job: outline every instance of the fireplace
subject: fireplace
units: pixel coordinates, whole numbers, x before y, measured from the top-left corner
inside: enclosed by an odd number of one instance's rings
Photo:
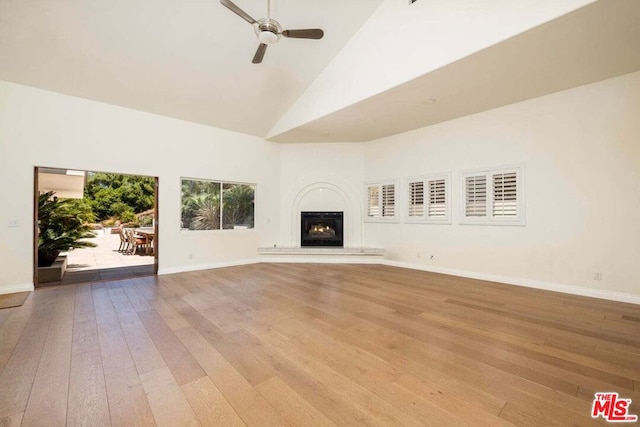
[[[329,246],[338,247],[343,247],[343,212],[301,212],[301,247],[308,247]]]

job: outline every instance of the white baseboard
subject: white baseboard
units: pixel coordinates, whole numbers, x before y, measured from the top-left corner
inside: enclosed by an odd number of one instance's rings
[[[640,295],[630,294],[612,291],[600,290],[550,282],[536,280],[516,278],[490,274],[453,269],[419,265],[403,262],[384,259],[379,261],[381,264],[398,267],[456,276],[520,286],[569,294],[596,298],[627,303],[640,305]]]
[[[25,283],[27,284],[8,285],[4,286],[0,286],[0,295],[13,293],[24,292],[29,292],[34,290],[34,284],[32,283]]]
[[[261,262],[259,258],[250,258],[241,260],[227,261],[215,263],[192,265],[188,265],[176,267],[164,268],[160,268],[158,271],[158,275],[162,275],[186,272],[203,270],[220,268],[253,264]]]

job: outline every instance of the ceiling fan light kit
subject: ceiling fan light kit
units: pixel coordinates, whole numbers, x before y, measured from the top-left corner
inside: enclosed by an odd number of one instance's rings
[[[282,29],[278,22],[272,19],[266,18],[262,18],[254,25],[256,34],[260,43],[266,44],[268,45],[277,43],[281,39]]]
[[[261,31],[258,35],[258,39],[260,43],[269,45],[277,43],[281,37],[277,34],[273,33],[269,31]]]
[[[230,0],[220,0],[221,4],[249,23],[253,26],[259,42],[260,43],[252,61],[255,64],[262,62],[267,46],[278,42],[282,36],[287,38],[320,39],[324,37],[324,30],[318,29],[282,30],[282,26],[275,20],[270,18],[270,0],[268,0],[267,9],[267,17],[257,20],[253,18],[245,12]]]

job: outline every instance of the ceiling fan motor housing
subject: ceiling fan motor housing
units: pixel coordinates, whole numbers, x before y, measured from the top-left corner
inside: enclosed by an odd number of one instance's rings
[[[282,28],[280,24],[276,21],[272,19],[268,18],[263,18],[258,20],[255,26],[255,31],[260,43],[266,44],[268,45],[277,43],[281,39]]]

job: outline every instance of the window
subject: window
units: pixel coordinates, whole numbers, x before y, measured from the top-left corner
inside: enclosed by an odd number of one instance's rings
[[[501,173],[493,174],[493,216],[496,217],[513,218],[517,217],[517,174],[514,172],[509,172],[507,173]]]
[[[181,179],[181,186],[182,195],[181,200],[181,229],[188,230],[250,229],[254,227],[254,207],[255,185],[214,181],[187,179]]]
[[[448,224],[450,223],[450,202],[449,191],[450,174],[439,174],[426,176],[407,178],[405,188],[407,192],[407,207],[406,218],[407,222],[422,222]]]
[[[382,187],[382,217],[395,217],[395,192],[396,188],[395,184],[383,184]]]
[[[380,221],[395,221],[397,218],[397,205],[396,192],[398,187],[396,182],[381,182],[379,183],[370,183],[366,184],[366,213],[365,220],[373,222]]]
[[[424,216],[425,209],[424,208],[424,183],[425,182],[421,181],[408,182],[409,189],[408,214],[409,218],[420,218]]]
[[[524,188],[523,184],[524,166],[519,166],[469,171],[462,174],[463,190],[463,211],[460,223],[467,224],[491,224],[524,225]]]
[[[376,185],[377,186],[371,186],[367,187],[368,196],[367,203],[368,208],[367,211],[367,217],[376,217],[380,216],[380,187]]]
[[[487,198],[486,175],[474,175],[465,177],[465,217],[484,217],[487,213],[486,206],[487,208]]]

